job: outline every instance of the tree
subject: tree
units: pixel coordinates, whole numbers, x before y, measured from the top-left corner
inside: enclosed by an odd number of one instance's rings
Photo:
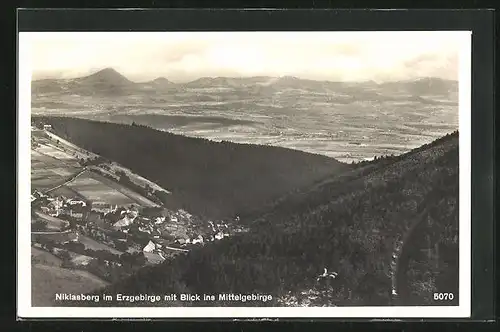
[[[60,257],[62,261],[61,266],[67,268],[72,266],[71,257],[71,256],[68,251],[64,250],[61,250],[59,253],[59,257]]]

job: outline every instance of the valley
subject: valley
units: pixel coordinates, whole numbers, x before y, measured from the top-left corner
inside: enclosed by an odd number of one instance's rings
[[[161,78],[148,82],[133,82],[109,67],[89,76],[72,79],[32,81],[32,142],[31,153],[33,277],[47,287],[34,295],[39,303],[52,303],[46,294],[65,283],[72,290],[74,280],[90,280],[82,293],[114,293],[269,294],[273,300],[245,305],[288,306],[346,306],[435,305],[431,295],[436,291],[458,293],[458,82],[432,78],[425,78],[395,82],[338,82],[314,81],[290,77],[202,78],[188,83],[174,83]],[[220,306],[236,305],[228,299],[215,302]],[[335,275],[335,281],[323,282],[321,275]],[[58,284],[49,283],[51,273]],[[204,307],[215,303],[196,302]]]
[[[125,124],[135,123],[174,133],[218,141],[278,146],[328,156],[344,162],[359,161],[372,158],[376,155],[400,154],[436,139],[456,129],[458,122],[458,82],[431,78],[397,82],[377,83],[372,81],[355,83],[345,82],[312,81],[292,77],[204,78],[187,83],[152,84],[133,82],[109,67],[90,76],[71,80],[45,80],[33,82],[32,102],[32,113],[38,115],[67,116]],[[95,86],[96,81],[100,82],[99,89]]]

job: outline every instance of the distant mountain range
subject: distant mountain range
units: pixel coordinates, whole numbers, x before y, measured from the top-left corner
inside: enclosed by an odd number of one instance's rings
[[[380,93],[396,93],[416,96],[439,95],[447,95],[458,92],[458,82],[436,78],[424,78],[412,80],[378,83],[372,81],[355,83],[346,82],[317,81],[289,76],[279,77],[260,76],[254,77],[203,77],[187,83],[174,83],[163,77],[160,77],[148,82],[133,82],[113,68],[107,68],[84,77],[69,79],[50,79],[36,80],[32,82],[32,94],[36,95],[53,94],[102,95],[121,95],[159,93],[171,90],[180,92],[201,89],[211,89],[243,91],[253,94],[270,93],[287,90],[298,90],[325,93],[338,93],[351,94],[360,89]]]

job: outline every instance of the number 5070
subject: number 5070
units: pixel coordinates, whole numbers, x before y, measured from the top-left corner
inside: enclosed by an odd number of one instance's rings
[[[453,300],[454,298],[454,294],[452,293],[434,293],[433,296],[434,300],[444,301],[449,300]]]

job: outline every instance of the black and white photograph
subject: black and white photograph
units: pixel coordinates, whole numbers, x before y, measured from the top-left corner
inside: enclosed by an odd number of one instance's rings
[[[443,316],[466,317],[470,311],[470,134],[471,33],[467,31],[365,31],[131,32],[23,32],[19,34],[19,201],[26,202],[18,214],[19,305],[32,316],[50,317],[56,308],[58,317],[297,317],[363,317],[369,307],[373,316]]]

